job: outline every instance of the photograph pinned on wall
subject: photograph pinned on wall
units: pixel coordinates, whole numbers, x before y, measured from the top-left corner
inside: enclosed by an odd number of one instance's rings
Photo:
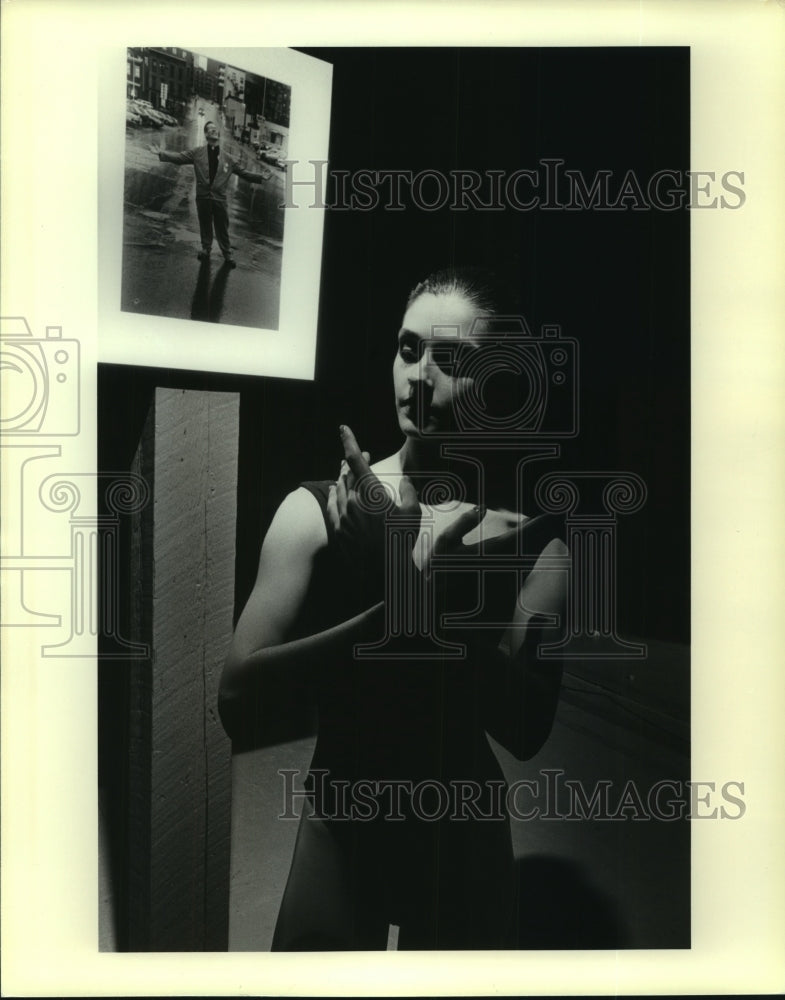
[[[103,59],[99,159],[99,273],[102,361],[311,379],[313,375],[324,213],[321,208],[294,204],[287,194],[294,162],[328,159],[332,65],[287,49],[229,49],[128,46],[122,76],[117,52]],[[193,323],[221,325],[220,339],[208,328],[196,329]]]

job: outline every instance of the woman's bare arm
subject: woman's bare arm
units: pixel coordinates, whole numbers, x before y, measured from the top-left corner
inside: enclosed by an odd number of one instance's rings
[[[483,651],[483,691],[487,731],[520,760],[528,759],[538,752],[550,734],[559,698],[563,663],[558,658],[546,659],[538,656],[539,644],[557,640],[560,630],[550,626],[555,616],[558,624],[562,624],[566,602],[568,550],[558,538],[546,546],[522,587],[510,627],[499,646]]]
[[[309,491],[301,487],[286,496],[276,512],[263,542],[255,584],[237,625],[227,659],[225,673],[227,677],[254,651],[281,643],[289,633],[300,612],[310,581],[314,561],[319,551],[327,545],[327,532],[318,502]]]
[[[317,635],[293,640],[289,639],[306,597],[316,556],[327,544],[327,532],[319,505],[307,490],[300,488],[287,496],[276,513],[263,543],[256,582],[237,625],[221,678],[218,705],[223,726],[232,738],[251,743],[264,734],[265,717],[271,718],[271,708],[285,691],[302,684],[319,664],[341,652],[350,655],[354,645],[367,638],[366,630],[382,618],[382,605]]]

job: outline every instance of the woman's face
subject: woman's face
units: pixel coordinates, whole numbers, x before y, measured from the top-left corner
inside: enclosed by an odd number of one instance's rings
[[[398,337],[398,348],[393,368],[398,424],[405,435],[413,437],[437,435],[455,428],[455,410],[472,381],[455,374],[455,360],[461,356],[455,349],[459,344],[462,352],[477,350],[478,338],[470,336],[473,322],[481,313],[459,292],[440,294],[423,293],[407,308]]]

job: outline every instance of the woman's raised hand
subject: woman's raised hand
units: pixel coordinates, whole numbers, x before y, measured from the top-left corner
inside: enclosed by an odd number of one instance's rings
[[[327,508],[332,543],[340,552],[347,571],[367,587],[369,599],[374,603],[383,599],[387,562],[389,533],[397,528],[405,528],[406,543],[400,556],[410,559],[413,542],[408,539],[416,538],[422,513],[416,491],[408,476],[401,477],[398,487],[400,502],[396,501],[392,491],[371,471],[369,454],[361,450],[350,427],[341,426],[344,459],[336,484],[330,487]]]

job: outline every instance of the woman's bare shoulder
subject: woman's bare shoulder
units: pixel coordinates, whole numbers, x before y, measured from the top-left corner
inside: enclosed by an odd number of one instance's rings
[[[253,650],[282,642],[296,619],[307,591],[315,557],[328,543],[327,531],[318,501],[309,490],[300,487],[287,495],[278,507],[262,544],[255,584],[236,628],[231,654],[236,662]]]
[[[295,548],[301,552],[310,550],[314,553],[328,544],[327,530],[322,509],[314,493],[305,487],[301,486],[286,495],[275,513],[265,540],[265,546],[274,544],[291,550]]]

